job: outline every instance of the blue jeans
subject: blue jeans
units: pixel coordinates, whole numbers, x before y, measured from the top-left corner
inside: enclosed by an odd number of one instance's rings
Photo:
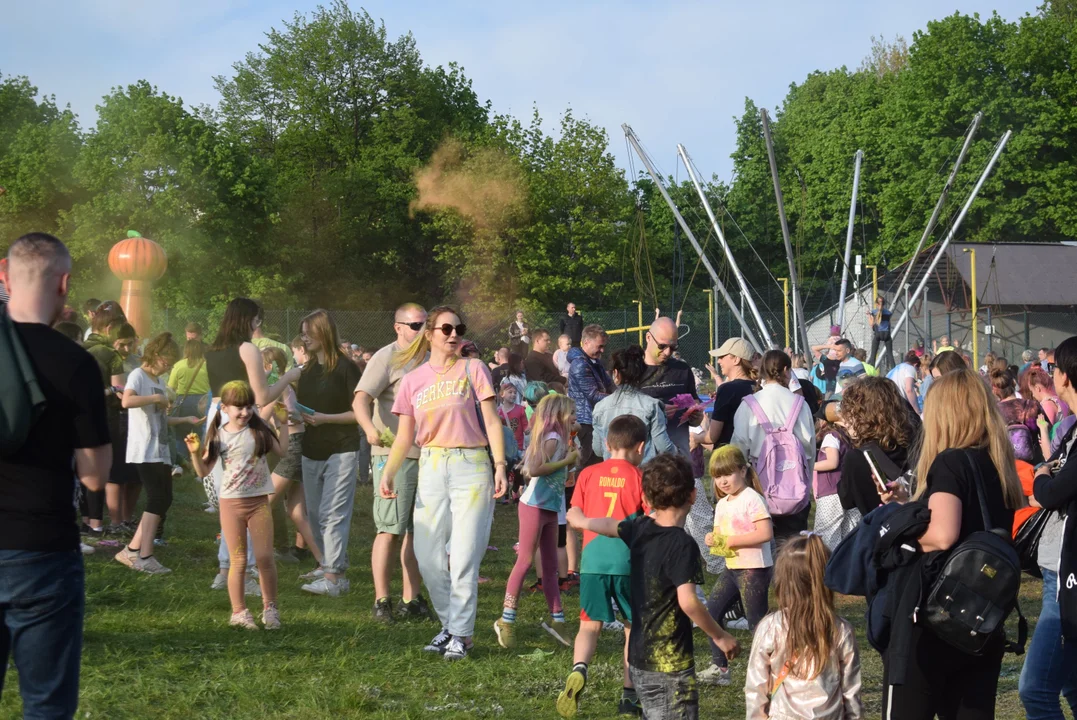
[[[1059,700],[1060,694],[1066,697],[1071,709],[1077,711],[1077,643],[1064,643],[1061,634],[1060,610],[1057,600],[1058,573],[1040,568],[1043,576],[1042,608],[1026,655],[1019,682],[1019,694],[1029,720],[1062,720],[1063,716]]]
[[[72,718],[77,710],[85,596],[83,560],[79,552],[52,552],[0,550],[0,688],[1,692],[9,655],[13,654],[17,670],[25,720],[56,720]]]

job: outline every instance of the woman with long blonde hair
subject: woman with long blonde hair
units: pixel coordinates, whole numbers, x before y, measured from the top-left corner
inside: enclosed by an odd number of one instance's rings
[[[360,379],[359,369],[340,349],[336,326],[328,312],[320,309],[306,316],[301,323],[301,336],[309,353],[309,362],[303,367],[296,391],[297,407],[306,426],[302,441],[301,470],[309,523],[314,542],[322,554],[321,576],[302,586],[305,592],[336,597],[350,588],[344,574],[348,567],[347,547],[353,511],[360,444],[352,402],[354,390]]]
[[[407,349],[393,359],[400,368],[415,360],[422,363],[402,379],[391,411],[401,419],[378,489],[384,499],[395,498],[394,481],[410,448],[415,444],[421,449],[414,521],[414,545],[420,571],[443,629],[423,649],[451,661],[465,658],[470,650],[477,611],[478,570],[489,539],[495,499],[508,489],[504,439],[496,409],[496,395],[487,366],[481,361],[458,357],[457,351],[467,328],[453,308],[442,305],[429,311],[424,329]]]
[[[924,553],[950,550],[973,532],[1004,528],[1008,536],[1013,524],[1014,511],[1025,503],[1016,469],[1014,452],[996,402],[981,377],[970,369],[948,373],[935,382],[925,404],[922,447],[917,466],[918,485],[912,499],[925,503],[931,512],[928,527],[918,542]],[[890,657],[884,653],[884,701],[890,717],[914,720],[936,717],[993,718],[996,694],[1005,643],[1001,632],[979,657],[967,654],[950,646],[927,629],[913,623],[910,631],[908,664],[903,684],[889,685]],[[986,508],[989,528],[985,525],[981,504]]]
[[[788,539],[779,552],[774,569],[774,584],[778,610],[764,618],[755,630],[745,683],[746,717],[750,720],[769,718],[816,718],[820,720],[857,720],[863,716],[861,698],[861,670],[855,631],[851,623],[837,615],[832,591],[824,585],[825,570],[830,554],[821,537],[814,533],[805,533]]]

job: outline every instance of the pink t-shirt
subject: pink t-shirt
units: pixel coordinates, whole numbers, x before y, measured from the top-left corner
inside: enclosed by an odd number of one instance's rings
[[[416,445],[420,447],[461,448],[484,447],[488,443],[480,427],[475,399],[482,401],[496,397],[490,373],[482,361],[459,360],[442,374],[436,373],[428,362],[403,376],[391,411],[396,415],[414,416],[416,425]]]

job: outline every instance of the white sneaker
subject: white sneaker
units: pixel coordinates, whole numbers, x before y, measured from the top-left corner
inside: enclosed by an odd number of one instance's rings
[[[227,573],[224,574],[218,573],[212,582],[210,588],[212,590],[223,590],[227,589]]]
[[[729,668],[720,668],[713,664],[701,672],[697,673],[697,681],[704,684],[722,686],[727,686],[731,685],[731,678]]]
[[[217,513],[217,508],[210,503],[206,503],[203,509],[204,512],[211,514]]]
[[[95,547],[91,546],[84,543],[80,543],[80,550],[81,554],[85,555],[89,555],[95,553]]]
[[[172,572],[172,570],[162,565],[154,556],[147,558],[138,558],[134,563],[134,569],[149,574],[166,574]]]
[[[244,594],[256,597],[261,597],[262,593],[259,582],[255,578],[248,576],[245,581],[244,590]]]
[[[743,617],[731,621],[727,621],[726,626],[727,629],[733,629],[746,631],[750,629],[748,618]]]
[[[340,596],[347,589],[343,586],[345,581],[335,582],[331,581],[324,577],[321,577],[313,582],[302,586],[302,590],[313,594],[334,597]]]
[[[281,628],[279,612],[275,604],[270,604],[268,607],[264,608],[262,618],[263,624],[266,630],[277,630]]]
[[[183,473],[183,467],[176,465],[173,466],[171,471],[172,477],[180,477]]]
[[[624,632],[624,627],[623,623],[617,620],[610,622],[603,622],[603,630],[617,632]]]
[[[324,576],[324,569],[319,566],[312,571],[299,576],[299,579],[304,580],[316,580]]]
[[[469,651],[474,645],[470,642],[466,643],[459,637],[453,636],[448,642],[442,655],[446,661],[455,661],[465,659]]]
[[[248,630],[259,630],[253,616],[249,610],[246,609],[238,613],[233,613],[229,622],[229,626],[239,627]]]
[[[452,637],[444,627],[427,645],[423,647],[423,652],[438,653],[443,654]]]

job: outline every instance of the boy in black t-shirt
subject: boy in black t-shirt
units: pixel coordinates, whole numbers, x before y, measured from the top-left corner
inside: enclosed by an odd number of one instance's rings
[[[633,631],[629,643],[629,670],[646,718],[698,718],[698,693],[696,685],[692,628],[693,621],[731,658],[740,650],[737,641],[713,620],[696,594],[696,586],[703,582],[702,559],[694,540],[684,529],[686,518],[695,499],[695,483],[690,462],[679,455],[663,453],[642,466],[644,497],[654,511],[651,516],[618,521],[608,518],[588,519],[581,529],[621,539],[629,546],[631,571],[630,579]]]

